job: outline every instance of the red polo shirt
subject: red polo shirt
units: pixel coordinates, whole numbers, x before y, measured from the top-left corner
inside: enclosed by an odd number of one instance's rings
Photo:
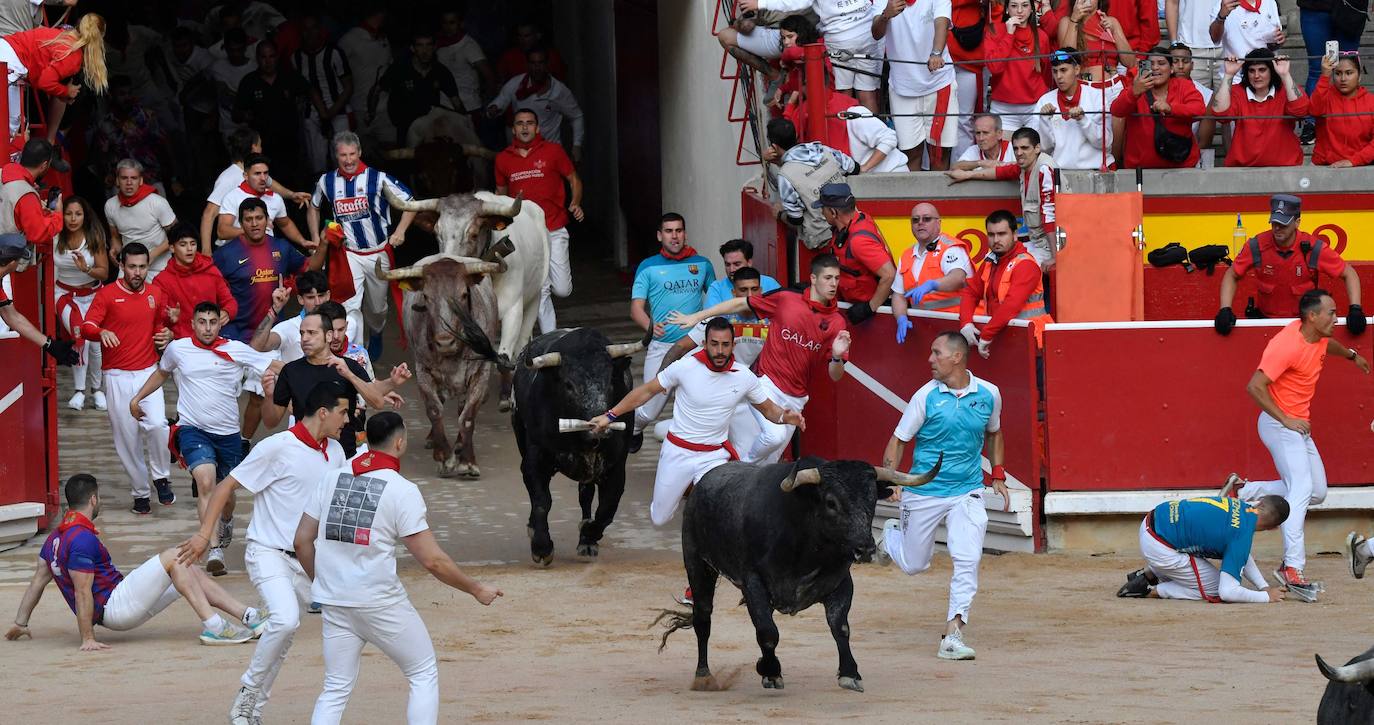
[[[1293,117],[1304,117],[1309,111],[1309,99],[1304,95],[1290,102],[1281,87],[1272,88],[1266,98],[1252,101],[1244,85],[1236,84],[1230,87],[1231,107],[1223,116],[1260,116],[1264,118],[1234,120],[1232,141],[1226,157],[1226,167],[1261,167],[1302,165],[1303,151],[1293,130]]]
[[[1254,269],[1259,291],[1257,306],[1268,317],[1284,318],[1298,316],[1298,304],[1301,294],[1316,287],[1316,271],[1334,278],[1343,274],[1347,266],[1345,261],[1321,240],[1306,232],[1299,231],[1293,244],[1285,251],[1281,252],[1275,243],[1272,230],[1257,235],[1262,261],[1254,259],[1248,244],[1237,254],[1231,269],[1239,277]],[[1309,268],[1309,254],[1303,252],[1302,245],[1306,241],[1310,250],[1321,246],[1315,271]]]
[[[510,196],[523,194],[524,198],[534,201],[544,210],[547,229],[551,231],[565,227],[568,222],[567,204],[563,178],[573,175],[575,167],[561,145],[549,142],[537,137],[530,147],[528,155],[522,156],[513,145],[503,150],[495,160],[496,186],[506,187]]]
[[[769,321],[767,339],[754,366],[756,374],[767,377],[783,393],[797,397],[807,396],[811,376],[819,365],[828,364],[834,339],[847,326],[835,303],[825,306],[811,300],[809,288],[800,291],[784,288],[759,296],[750,296],[746,300],[756,316]]]

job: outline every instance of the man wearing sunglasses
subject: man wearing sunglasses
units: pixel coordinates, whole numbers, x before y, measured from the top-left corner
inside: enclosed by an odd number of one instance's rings
[[[967,242],[942,234],[940,214],[934,205],[922,202],[914,205],[910,216],[911,228],[915,243],[904,251],[900,258],[896,276],[891,285],[891,304],[897,327],[896,339],[899,344],[904,343],[908,332],[913,325],[911,318],[907,316],[907,309],[913,306],[919,309],[953,311],[959,307],[959,292],[973,273]]]
[[[1113,168],[1115,161],[1110,152],[1112,133],[1111,119],[1104,112],[1104,94],[1087,89],[1080,80],[1081,63],[1073,49],[1062,48],[1052,53],[1049,60],[1056,88],[1042,95],[1035,105],[1039,115],[1032,121],[1040,131],[1043,150],[1052,154],[1060,169],[1095,170]]]

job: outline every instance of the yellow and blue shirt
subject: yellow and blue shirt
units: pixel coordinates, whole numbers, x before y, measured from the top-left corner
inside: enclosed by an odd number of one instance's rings
[[[1220,570],[1239,581],[1249,557],[1258,516],[1254,507],[1239,499],[1223,497],[1201,497],[1162,503],[1154,509],[1152,527],[1156,535],[1180,552],[1194,556],[1221,560]]]

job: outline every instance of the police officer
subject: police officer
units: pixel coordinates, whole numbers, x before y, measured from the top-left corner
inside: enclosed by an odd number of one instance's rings
[[[872,316],[889,297],[896,270],[884,238],[872,218],[856,208],[856,202],[849,185],[845,183],[827,183],[820,188],[820,197],[812,206],[820,209],[826,222],[834,230],[830,245],[826,250],[838,258],[841,270],[838,298],[851,304],[847,317],[851,323],[858,324]]]
[[[1232,306],[1238,280],[1253,268],[1258,284],[1258,297],[1254,310],[1246,310],[1250,316],[1288,318],[1298,316],[1298,301],[1306,291],[1317,288],[1318,272],[1344,281],[1350,302],[1346,326],[1352,334],[1362,334],[1366,326],[1366,319],[1360,305],[1360,282],[1356,271],[1320,238],[1299,230],[1302,199],[1288,194],[1275,194],[1270,199],[1270,230],[1252,237],[1245,248],[1237,252],[1233,265],[1223,276],[1220,295],[1220,309],[1214,320],[1216,332],[1227,336],[1237,322]]]

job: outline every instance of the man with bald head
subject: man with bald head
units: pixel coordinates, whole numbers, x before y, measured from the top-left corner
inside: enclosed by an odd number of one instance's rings
[[[912,306],[929,310],[954,310],[959,305],[959,292],[972,272],[969,248],[967,242],[942,234],[940,215],[935,206],[922,201],[914,206],[910,214],[911,228],[915,241],[900,257],[896,276],[891,286],[893,294],[891,304],[897,327],[897,341],[903,344],[912,323],[906,312]]]

